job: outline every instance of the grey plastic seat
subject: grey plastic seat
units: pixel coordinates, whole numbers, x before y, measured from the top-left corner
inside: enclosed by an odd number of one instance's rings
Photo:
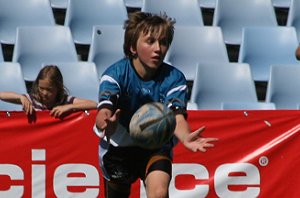
[[[242,38],[242,31],[244,27],[248,27],[269,26],[274,27],[278,26],[276,15],[274,8],[272,4],[271,0],[217,0],[213,18],[213,26],[217,26],[221,27],[225,43],[233,45],[240,45]]]
[[[124,0],[125,2],[126,7],[131,8],[136,8],[141,9],[142,5],[142,0]]]
[[[221,30],[219,27],[203,26],[177,26],[174,35],[173,41],[166,56],[165,60],[174,66],[178,68],[184,73],[187,80],[193,80],[195,76],[196,67],[199,62],[229,62],[226,46],[224,42]]]
[[[51,6],[52,8],[61,9],[66,9],[68,4],[68,0],[50,0]]]
[[[123,49],[124,37],[124,30],[122,25],[98,25],[93,27],[92,41],[89,52],[88,56],[88,60],[89,62],[93,62],[96,64],[97,70],[99,77],[100,79],[100,77],[106,69],[108,67],[115,62],[116,62],[124,57]]]
[[[243,34],[243,38],[240,49],[238,60],[239,63],[247,63],[250,65],[253,78],[256,81],[265,82],[269,81],[270,65],[275,64],[291,64],[298,63],[297,58],[296,60],[295,52],[298,46],[298,41],[295,28],[293,27],[277,26],[279,27],[252,27],[244,28]]]
[[[64,26],[69,26],[75,43],[76,44],[87,45],[91,45],[93,26],[96,25],[123,25],[125,20],[128,18],[126,6],[124,1],[122,0],[71,0],[68,5],[65,18]]]
[[[162,0],[143,0],[143,5],[142,3],[141,11],[146,12],[157,13],[155,14],[165,13],[170,17],[175,19],[176,21],[175,26],[181,25],[196,26],[203,26],[203,19],[202,12],[199,5],[198,0]]]
[[[291,4],[291,0],[272,0],[272,3],[275,8],[285,8],[289,9]]]
[[[272,65],[270,69],[270,79],[267,87],[266,96],[266,102],[272,102],[276,104],[276,109],[298,109],[298,105],[300,100],[300,91],[299,93],[300,79],[299,77],[300,73],[300,64],[288,65],[280,64],[282,65]]]
[[[221,102],[258,102],[254,81],[252,79],[250,68],[248,64],[231,63],[200,63],[197,67],[196,75],[191,92],[191,97],[190,102],[197,104],[198,109],[215,110],[221,110]]]
[[[55,25],[55,21],[51,6],[48,0],[0,0],[0,42],[4,44],[14,45],[16,36],[17,27],[22,26],[48,26]]]
[[[274,103],[270,102],[222,102],[221,105],[221,109],[224,110],[276,110],[276,106]]]
[[[0,46],[0,62],[4,62],[4,56],[1,44]]]
[[[12,62],[19,62],[22,68],[23,73],[25,81],[33,81],[36,77],[41,67],[43,62],[58,61],[62,62],[65,61],[78,61],[76,49],[72,37],[71,33],[68,27],[60,26],[42,26],[38,27],[19,27],[17,30],[17,34],[16,43],[13,52]]]
[[[21,68],[19,63],[5,62],[0,62],[0,92],[14,92],[18,93],[23,94],[27,93],[26,86],[23,76]],[[10,103],[0,100],[0,110],[3,111],[22,111],[22,105]]]
[[[217,0],[198,0],[199,4],[201,8],[211,9],[215,9],[216,3]]]
[[[300,44],[300,0],[291,0],[290,9],[289,7],[287,22],[287,26],[290,26],[295,27],[297,35],[297,37]]]
[[[62,73],[65,87],[69,90],[70,94],[71,95],[79,98],[93,100],[97,102],[98,102],[98,97],[99,81],[97,72],[95,64],[92,62],[80,61],[76,61],[78,62],[51,62],[45,63],[42,65],[52,64],[57,65]]]

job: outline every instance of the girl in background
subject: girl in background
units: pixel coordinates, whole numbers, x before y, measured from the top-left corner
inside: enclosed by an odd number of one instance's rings
[[[31,92],[29,93],[0,92],[0,99],[4,101],[18,104],[22,104],[23,108],[27,115],[33,115],[35,111],[42,110],[50,110],[50,115],[56,118],[60,117],[64,115],[73,111],[79,110],[83,110],[96,109],[97,105],[95,101],[88,100],[86,99],[82,99],[69,95],[67,90],[64,86],[63,81],[63,77],[58,67],[54,65],[47,65],[41,69],[35,81],[33,82]]]

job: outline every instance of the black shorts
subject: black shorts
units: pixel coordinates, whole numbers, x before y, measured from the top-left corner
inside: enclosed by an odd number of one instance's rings
[[[144,181],[148,173],[155,170],[159,170],[163,171],[167,173],[171,176],[172,171],[171,150],[169,149],[151,150],[143,149],[139,147],[114,147],[110,145],[108,152],[104,155],[103,160],[104,167],[106,171],[110,177],[110,181],[116,182],[122,184],[130,184],[134,182],[139,178]]]

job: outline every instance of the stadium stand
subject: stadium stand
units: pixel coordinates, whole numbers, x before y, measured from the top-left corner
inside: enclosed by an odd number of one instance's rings
[[[197,67],[196,76],[193,85],[191,93],[191,97],[190,102],[197,104],[198,109],[215,110],[220,110],[222,102],[258,102],[257,96],[253,79],[252,78],[249,64],[241,63],[200,63]]]
[[[16,41],[13,53],[12,62],[16,62],[20,63],[23,73],[25,81],[33,81],[36,77],[41,67],[43,62],[58,61],[78,61],[77,53],[72,37],[71,33],[68,27],[60,26],[40,26],[38,27],[21,27],[17,28],[17,34]]]
[[[24,94],[27,93],[26,85],[24,79],[22,72],[21,67],[19,63],[5,62],[0,62],[0,92],[6,91],[20,93]],[[21,111],[22,109],[22,105],[15,104],[6,102],[0,100],[0,110],[3,111]]]

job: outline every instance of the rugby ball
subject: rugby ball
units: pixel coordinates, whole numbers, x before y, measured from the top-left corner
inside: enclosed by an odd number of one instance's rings
[[[176,125],[176,120],[173,111],[163,104],[159,102],[150,102],[152,103],[147,103],[140,107],[134,114],[131,119],[129,126],[129,132],[132,139],[138,146],[148,149],[153,149],[161,147],[164,144],[169,141],[172,136],[173,136]]]

